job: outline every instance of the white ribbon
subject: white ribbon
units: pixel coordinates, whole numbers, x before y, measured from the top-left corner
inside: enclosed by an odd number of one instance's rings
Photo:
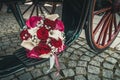
[[[50,57],[50,67],[48,71],[46,72],[49,73],[50,71],[53,67],[55,63],[55,56],[53,55],[51,56]]]

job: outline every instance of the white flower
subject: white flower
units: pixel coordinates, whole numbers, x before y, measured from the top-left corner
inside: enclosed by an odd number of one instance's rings
[[[57,40],[60,38],[62,41],[64,39],[61,31],[57,30],[51,30],[49,33],[49,37],[55,38]]]
[[[37,31],[39,28],[37,27],[33,27],[35,28],[28,29],[28,31],[32,36],[36,35]]]

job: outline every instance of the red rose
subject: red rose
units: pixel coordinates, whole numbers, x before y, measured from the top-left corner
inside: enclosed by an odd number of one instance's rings
[[[33,37],[29,34],[28,30],[24,30],[20,33],[20,37],[22,40],[26,40],[31,37]]]
[[[38,39],[45,40],[48,38],[49,34],[48,35],[48,31],[45,27],[41,27],[37,32],[37,35]]]
[[[62,43],[62,41],[59,37],[59,40],[54,39],[52,38],[50,43],[51,43],[52,46],[57,47],[55,48],[61,47]]]
[[[56,22],[46,18],[44,21],[44,24],[50,26],[53,30],[55,28],[56,24]]]
[[[51,50],[51,49],[47,44],[41,43],[39,45],[34,48],[36,52],[40,54],[40,55],[44,54],[48,54]]]

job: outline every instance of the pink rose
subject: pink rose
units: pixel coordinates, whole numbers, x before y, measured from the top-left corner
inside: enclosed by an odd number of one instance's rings
[[[60,31],[64,31],[64,25],[62,21],[60,20],[56,20],[56,24],[55,29]]]
[[[26,23],[27,27],[30,28],[34,28],[36,25],[38,21],[42,20],[42,17],[34,16],[33,16],[27,20]]]
[[[32,58],[39,58],[39,55],[36,51],[35,53],[34,47],[33,49],[29,51],[28,49],[27,52],[27,57]]]

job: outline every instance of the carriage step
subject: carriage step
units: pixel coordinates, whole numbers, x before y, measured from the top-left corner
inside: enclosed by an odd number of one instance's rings
[[[16,56],[12,55],[7,55],[9,56],[1,56],[0,59],[0,77],[4,77],[14,73],[23,69],[24,69],[24,65],[22,64],[20,60],[18,60]]]
[[[44,58],[38,59],[29,58],[26,56],[26,52],[25,48],[21,48],[17,50],[14,54],[26,67],[35,66],[33,65],[39,64],[48,60],[49,59],[42,59]]]

